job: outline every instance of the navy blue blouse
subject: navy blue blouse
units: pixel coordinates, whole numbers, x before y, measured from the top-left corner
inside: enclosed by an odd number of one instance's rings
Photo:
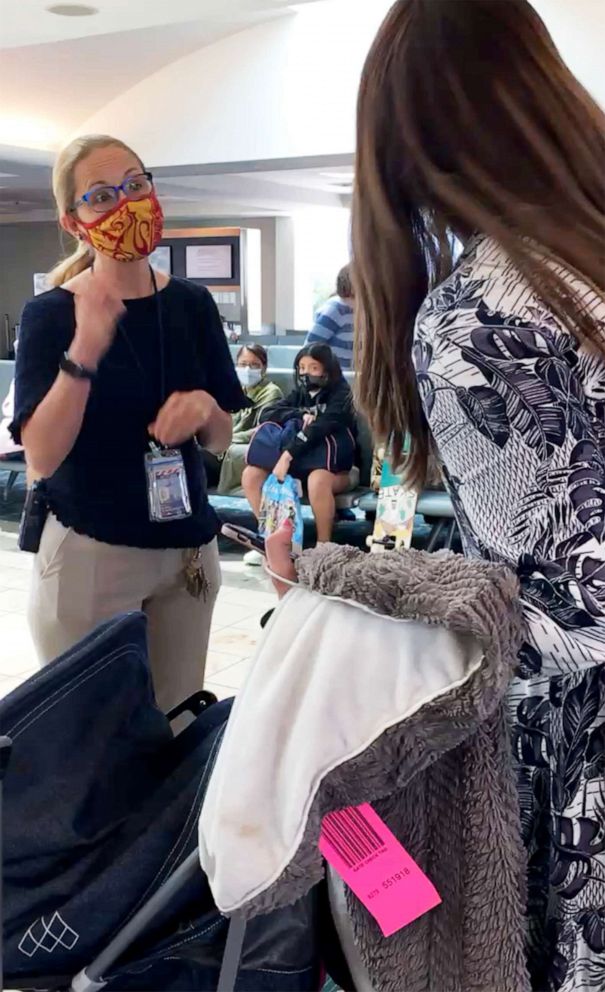
[[[226,412],[235,412],[248,404],[236,375],[216,305],[208,290],[174,277],[157,296],[125,301],[126,312],[93,384],[80,433],[70,454],[48,483],[49,508],[64,526],[108,544],[146,548],[194,548],[210,542],[218,532],[218,521],[208,502],[203,458],[194,439],[181,446],[191,496],[192,516],[184,520],[159,523],[149,521],[144,455],[149,449],[148,425],[155,420],[164,399],[176,391],[206,390]],[[19,442],[22,427],[51,388],[57,376],[61,356],[69,349],[75,333],[74,294],[57,288],[28,302],[22,315],[16,369],[13,437]],[[165,398],[162,394],[159,302],[164,343]]]

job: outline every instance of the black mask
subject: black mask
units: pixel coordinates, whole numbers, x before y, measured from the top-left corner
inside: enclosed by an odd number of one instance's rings
[[[302,374],[299,378],[304,387],[308,390],[312,390],[324,388],[327,384],[327,377],[325,374],[321,376],[317,376],[306,374]]]

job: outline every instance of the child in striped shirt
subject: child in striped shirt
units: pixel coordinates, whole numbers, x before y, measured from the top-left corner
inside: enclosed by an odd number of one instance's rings
[[[336,295],[328,300],[317,312],[313,329],[307,335],[305,345],[320,343],[329,345],[343,370],[351,370],[353,366],[354,318],[354,293],[351,280],[350,265],[346,265],[339,273],[337,278]]]

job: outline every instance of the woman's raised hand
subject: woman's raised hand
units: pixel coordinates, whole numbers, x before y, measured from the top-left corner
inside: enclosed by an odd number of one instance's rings
[[[91,370],[95,370],[110,347],[114,339],[118,322],[125,312],[124,303],[101,277],[91,271],[74,281],[73,287],[76,324],[75,337],[69,352],[71,359]]]

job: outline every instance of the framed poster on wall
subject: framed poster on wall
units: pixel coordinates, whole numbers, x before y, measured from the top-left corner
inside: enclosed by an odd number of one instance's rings
[[[172,275],[172,251],[171,246],[159,246],[153,251],[149,257],[150,264],[161,273],[168,275]]]
[[[231,244],[186,245],[186,277],[191,279],[212,280],[231,280],[233,276],[233,250]]]

